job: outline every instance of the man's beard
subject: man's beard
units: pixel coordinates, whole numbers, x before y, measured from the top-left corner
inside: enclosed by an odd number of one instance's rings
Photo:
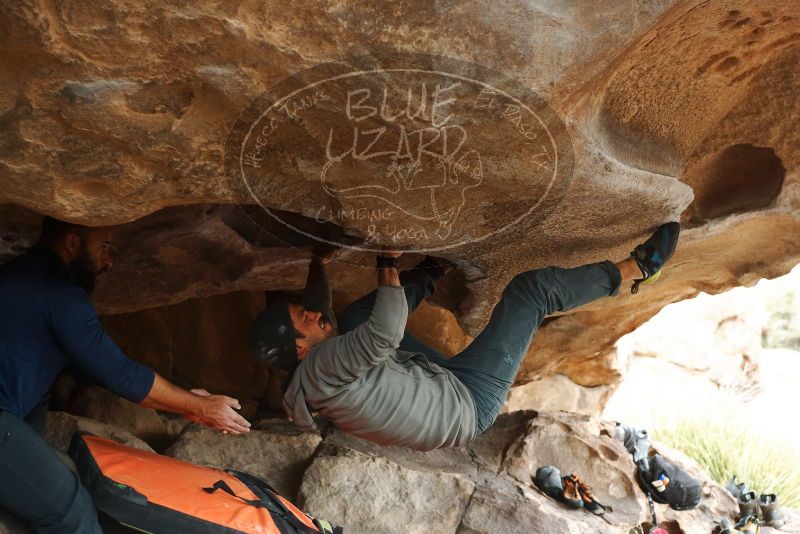
[[[87,294],[91,294],[95,287],[96,278],[100,271],[95,265],[85,248],[81,247],[79,254],[71,263],[70,266],[74,282],[79,286],[85,290]]]

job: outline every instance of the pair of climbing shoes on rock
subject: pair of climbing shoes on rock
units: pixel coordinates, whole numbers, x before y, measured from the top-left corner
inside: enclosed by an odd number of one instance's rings
[[[722,521],[722,534],[754,534],[758,532],[759,525],[764,525],[776,529],[783,527],[785,522],[782,514],[779,509],[778,498],[775,494],[762,494],[757,497],[756,492],[748,490],[745,482],[737,482],[735,474],[726,485],[726,489],[736,498],[739,506],[739,519],[732,528],[727,520]]]
[[[551,466],[543,466],[538,469],[534,478],[534,483],[539,490],[550,497],[572,508],[582,509],[599,516],[612,511],[611,507],[602,504],[594,497],[590,486],[574,473],[563,477],[558,468]]]
[[[771,528],[780,529],[784,524],[784,519],[778,507],[778,497],[774,494],[762,494],[757,498],[755,492],[751,491],[740,494],[738,501],[740,513],[736,528],[747,534],[750,532],[739,527],[739,523],[746,523],[748,522],[762,524]],[[756,533],[757,529],[751,531]]]

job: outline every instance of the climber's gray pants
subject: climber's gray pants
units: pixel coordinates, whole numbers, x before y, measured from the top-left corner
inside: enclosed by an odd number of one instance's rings
[[[545,317],[555,312],[568,310],[600,298],[618,294],[622,279],[619,270],[612,262],[606,261],[569,269],[551,267],[524,272],[514,277],[505,289],[486,326],[474,341],[460,353],[449,359],[406,332],[400,346],[401,350],[422,353],[432,362],[452,372],[471,392],[475,403],[479,432],[483,432],[491,426],[499,413],[535,333]],[[410,310],[415,309],[435,288],[433,280],[421,271],[402,272],[401,277]],[[373,292],[347,307],[339,320],[340,334],[346,333],[368,319],[375,296]]]

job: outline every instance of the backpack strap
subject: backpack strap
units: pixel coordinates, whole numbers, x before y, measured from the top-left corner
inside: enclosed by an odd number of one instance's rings
[[[281,500],[277,498],[278,493],[267,483],[261,479],[250,474],[234,470],[226,470],[227,473],[235,477],[257,495],[261,497],[261,502],[264,502],[266,508],[276,513],[282,517],[301,533],[314,534],[319,534],[319,532],[324,532],[314,520],[314,523],[318,530],[314,530],[297,518],[294,513],[285,506]],[[271,506],[265,504],[270,502]],[[333,534],[337,534],[334,529]]]
[[[649,490],[647,493],[649,512],[650,510],[653,529],[659,524],[657,519],[656,512],[652,495],[652,494]]]
[[[314,518],[313,521],[314,524],[319,530],[322,534],[343,534],[343,531],[342,527],[337,527],[333,525],[327,521],[319,519]]]
[[[213,493],[219,489],[251,506],[267,509],[268,511],[281,517],[294,527],[299,534],[318,534],[323,531],[318,531],[310,528],[305,524],[300,521],[277,498],[268,499],[263,496],[258,499],[250,500],[244,498],[236,494],[224,480],[219,480],[212,485],[214,486],[202,489],[208,493]],[[252,492],[254,488],[242,481]],[[263,492],[254,492],[257,496]]]
[[[276,495],[279,493],[272,486],[262,479],[244,472],[239,471],[232,469],[228,469],[224,471],[236,478],[257,494],[263,493]]]
[[[224,480],[218,480],[211,488],[202,488],[208,493],[213,493],[217,490],[221,490],[235,497],[252,506],[264,508],[280,516],[292,525],[299,532],[303,534],[343,534],[343,527],[335,527],[330,523],[321,519],[311,518],[317,530],[312,529],[296,517],[294,513],[285,506],[281,500],[277,498],[278,493],[268,483],[257,477],[234,470],[226,470],[227,473],[235,477],[260,498],[253,500],[248,500],[236,494]]]
[[[210,487],[202,488],[207,493],[212,494],[218,490],[220,490],[238,499],[251,506],[268,509],[271,512],[277,513],[283,515],[284,511],[274,506],[274,504],[261,498],[253,500],[249,500],[236,494],[228,484],[223,480],[219,480]]]

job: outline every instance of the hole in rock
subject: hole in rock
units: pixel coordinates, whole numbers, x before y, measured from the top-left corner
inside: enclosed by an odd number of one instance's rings
[[[617,461],[619,458],[619,456],[614,450],[604,445],[599,448],[602,455],[607,459],[611,461]]]
[[[759,209],[769,205],[780,195],[786,171],[781,160],[772,148],[755,146],[751,144],[736,144],[723,149],[707,163],[692,171],[691,175],[685,178],[686,183],[694,188],[695,198],[684,217],[694,223],[727,215]]]

